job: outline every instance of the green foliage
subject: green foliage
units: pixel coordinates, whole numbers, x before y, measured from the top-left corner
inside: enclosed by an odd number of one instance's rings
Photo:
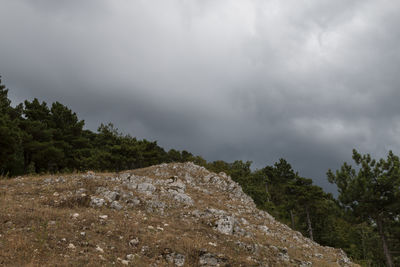
[[[11,102],[8,98],[8,91],[2,83],[0,78],[0,149],[0,175],[9,175],[14,173],[19,174],[22,168],[19,163],[21,156],[21,150],[20,146],[21,142],[21,133],[18,127],[18,117],[19,107],[15,108],[11,107]]]
[[[353,149],[353,159],[357,166],[357,170],[345,162],[339,171],[338,169],[334,174],[330,169],[327,174],[329,182],[337,184],[339,191],[339,201],[355,215],[362,222],[370,223],[378,232],[381,240],[382,250],[385,256],[387,266],[394,266],[393,258],[390,251],[392,245],[388,238],[393,236],[392,232],[387,231],[392,227],[399,226],[400,202],[400,164],[399,157],[395,155],[390,151],[386,159],[375,160],[368,154],[362,155]],[[399,259],[394,260],[400,265]],[[394,246],[398,246],[399,242],[397,241]]]

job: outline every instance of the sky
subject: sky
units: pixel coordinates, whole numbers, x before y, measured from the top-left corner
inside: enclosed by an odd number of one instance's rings
[[[386,156],[389,150],[400,154],[400,1],[389,0],[116,0],[0,0],[0,74],[5,85],[10,89],[9,96],[14,105],[35,97],[49,103],[59,101],[73,110],[86,124],[87,128],[94,130],[102,123],[111,122],[124,133],[158,142],[164,148],[185,149],[208,160],[251,160],[254,168],[260,168],[285,158],[300,175],[309,178],[329,192],[335,192],[335,187],[327,182],[326,173],[328,169],[337,170],[344,161],[350,162],[353,148],[378,158]]]

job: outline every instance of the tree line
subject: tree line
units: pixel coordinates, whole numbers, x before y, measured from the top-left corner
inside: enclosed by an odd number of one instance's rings
[[[215,172],[225,172],[241,185],[246,194],[252,197],[259,208],[267,211],[279,220],[321,244],[341,248],[351,257],[364,266],[400,266],[400,159],[390,151],[386,159],[375,160],[369,155],[362,155],[353,150],[354,167],[346,163],[336,172],[329,170],[327,176],[329,181],[337,185],[339,193],[338,200],[331,194],[325,193],[322,188],[313,184],[312,180],[300,176],[285,159],[281,159],[272,166],[266,166],[262,169],[252,170],[250,161],[245,162],[240,160],[229,163],[220,160],[208,162],[200,156],[195,156],[189,152],[172,149],[167,152],[154,141],[142,140],[121,133],[111,124],[101,124],[95,132],[84,129],[84,121],[66,106],[58,102],[49,105],[36,99],[22,103],[13,107],[8,97],[8,89],[0,82],[0,176],[11,177],[24,174],[61,173],[90,170],[101,171],[119,171],[145,167],[162,163],[191,161]]]

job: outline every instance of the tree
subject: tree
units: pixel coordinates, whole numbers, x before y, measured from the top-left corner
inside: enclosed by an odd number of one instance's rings
[[[21,133],[18,127],[19,119],[20,114],[18,114],[20,107],[15,108],[11,107],[11,102],[8,98],[8,89],[6,89],[4,85],[1,84],[1,78],[0,80],[0,175],[5,174],[13,174],[18,172],[18,157],[20,153]]]
[[[320,187],[312,184],[312,180],[310,179],[300,177],[296,177],[296,178],[288,183],[286,190],[286,194],[289,199],[288,203],[291,210],[295,209],[300,210],[301,214],[305,214],[306,223],[307,227],[307,231],[311,240],[314,240],[313,226],[311,216],[312,218],[312,214],[316,214],[318,209],[320,208],[325,201],[326,195]]]
[[[295,220],[293,212],[294,206],[292,205],[291,196],[287,192],[287,188],[299,175],[293,170],[291,165],[284,159],[281,159],[272,166],[267,166],[262,170],[264,173],[266,178],[264,183],[265,191],[268,193],[270,201],[275,204],[270,206],[269,212],[283,220],[287,223],[290,221],[293,229],[295,224]]]
[[[84,123],[83,119],[80,122],[75,112],[74,113],[67,107],[58,102],[54,102],[51,107],[48,127],[52,128],[52,137],[55,147],[64,153],[64,157],[62,162],[58,162],[58,169],[80,169],[80,150],[84,147],[87,141],[82,134]]]
[[[383,252],[386,259],[387,266],[394,267],[387,237],[387,227],[398,219],[400,208],[400,166],[399,157],[394,155],[392,151],[389,152],[386,160],[382,159],[378,161],[372,159],[370,155],[362,155],[353,149],[353,159],[358,167],[355,169],[350,165],[344,163],[341,168],[334,173],[330,169],[327,174],[329,182],[334,183],[338,186],[340,202],[347,208],[351,210],[362,219],[366,221],[372,220],[376,226],[381,240]]]
[[[36,97],[32,102],[26,101],[24,102],[25,106],[23,113],[24,117],[20,124],[21,129],[23,132],[23,140],[22,144],[24,153],[24,167],[26,173],[31,167],[37,173],[49,171],[57,171],[59,163],[64,161],[64,154],[63,150],[55,146],[53,139],[54,129],[51,128],[51,117],[50,110],[45,102],[40,103]]]

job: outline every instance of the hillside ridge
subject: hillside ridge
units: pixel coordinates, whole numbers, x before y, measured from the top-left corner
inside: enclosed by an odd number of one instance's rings
[[[0,265],[86,265],[179,266],[359,266],[352,263],[342,250],[321,246],[276,220],[268,213],[257,208],[252,199],[243,192],[241,187],[224,173],[214,173],[192,163],[180,163],[162,164],[142,169],[127,171],[118,174],[90,172],[78,175],[26,177],[0,181],[1,219],[3,223],[0,227]]]

